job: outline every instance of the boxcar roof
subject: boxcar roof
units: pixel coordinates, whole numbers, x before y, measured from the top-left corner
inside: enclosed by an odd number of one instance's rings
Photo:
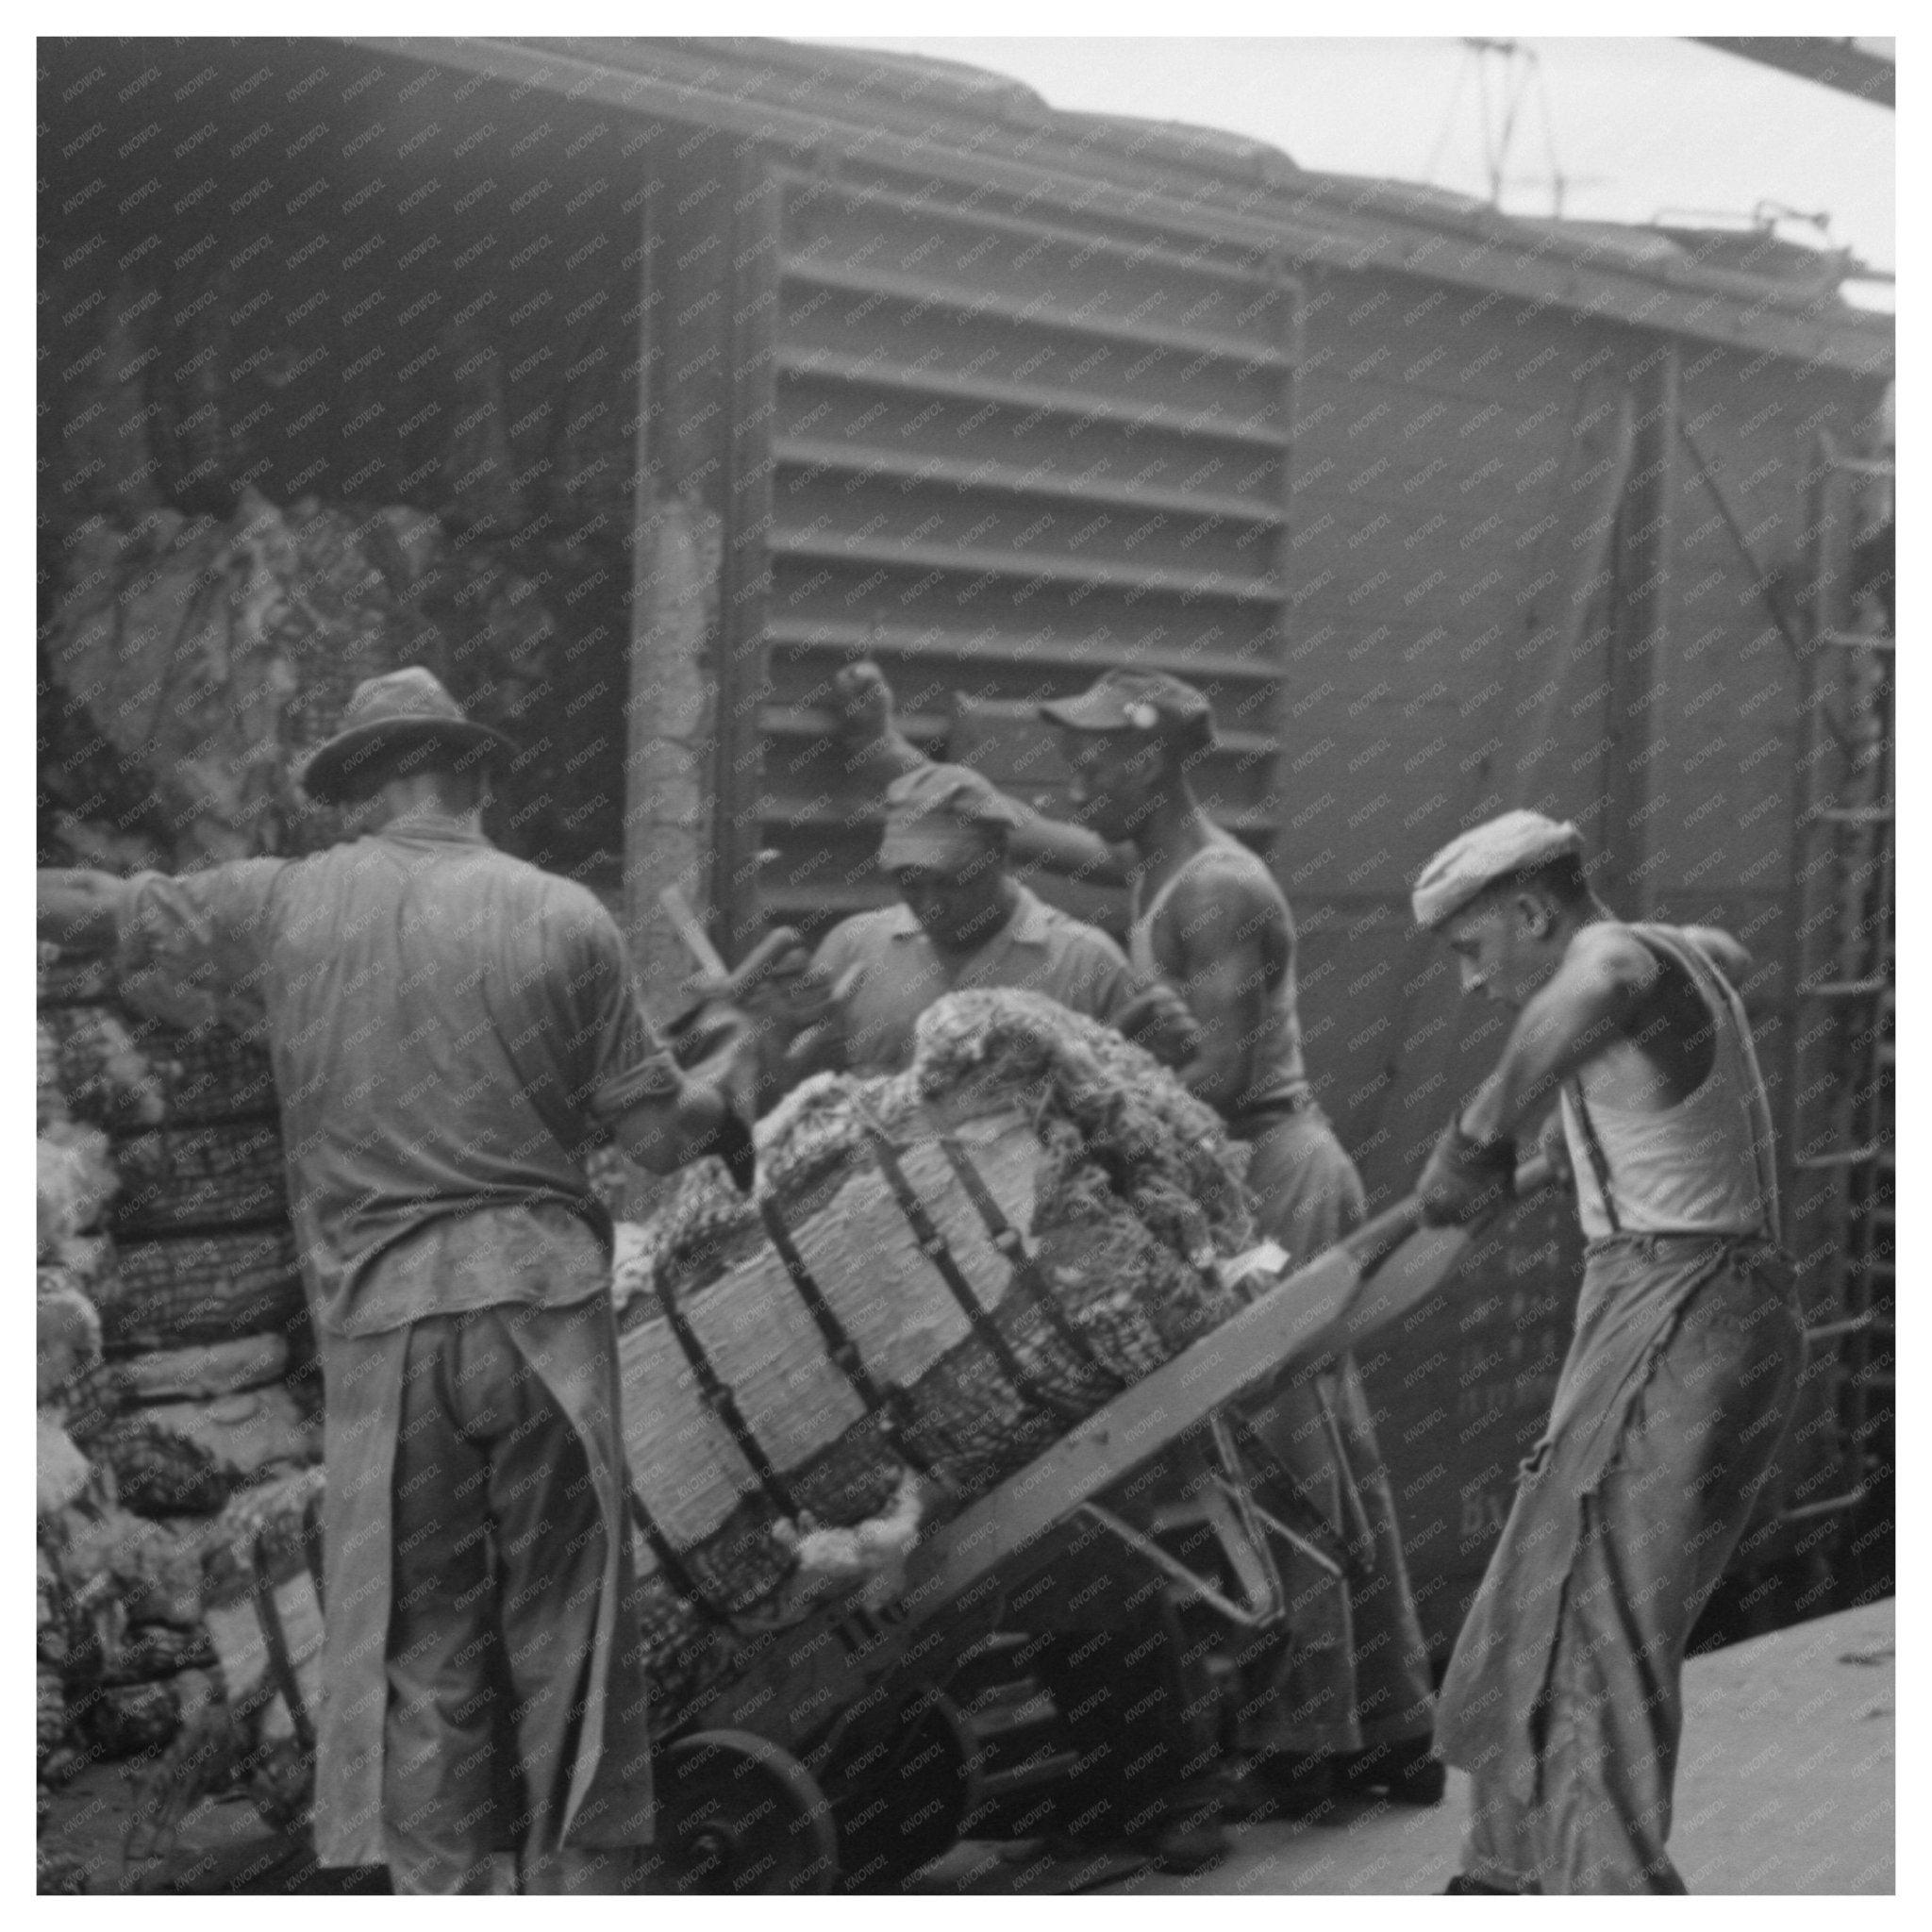
[[[1473,198],[1424,185],[1303,170],[1270,143],[1213,129],[1054,109],[1024,84],[950,60],[760,39],[365,41],[393,52],[644,114],[686,121],[856,162],[979,186],[1013,186],[1034,200],[1073,201],[1091,219],[1139,222],[1279,256],[1290,265],[1323,265],[1484,288],[1549,307],[1876,375],[1891,373],[1893,318],[1847,305],[1835,288],[1840,257],[1822,257],[1814,273],[1790,250],[1766,249],[1762,265],[1740,266],[1736,235],[1680,239],[1650,227],[1509,217]]]

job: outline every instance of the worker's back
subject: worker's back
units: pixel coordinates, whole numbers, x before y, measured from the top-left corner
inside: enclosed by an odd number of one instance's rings
[[[358,1276],[375,1255],[430,1220],[490,1207],[551,1202],[607,1226],[582,1173],[585,1097],[626,1029],[641,1024],[629,996],[622,941],[608,915],[588,891],[501,853],[456,820],[418,819],[299,861],[252,860],[150,887],[161,904],[179,899],[211,929],[228,983],[252,977],[267,1020],[290,1172],[291,1205],[320,1318],[347,1333],[364,1332],[370,1314],[356,1306]]]

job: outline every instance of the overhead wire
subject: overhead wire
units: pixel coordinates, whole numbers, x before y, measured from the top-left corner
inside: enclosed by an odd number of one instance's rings
[[[1425,163],[1423,177],[1424,183],[1433,184],[1438,164],[1454,130],[1456,112],[1464,82],[1468,75],[1472,58],[1479,58],[1475,49],[1465,42],[1462,48],[1463,58],[1457,67],[1455,80],[1443,120],[1434,145]]]

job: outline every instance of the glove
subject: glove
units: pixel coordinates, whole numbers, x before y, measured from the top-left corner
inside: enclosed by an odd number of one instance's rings
[[[1430,1225],[1466,1225],[1486,1216],[1510,1198],[1517,1163],[1514,1139],[1477,1142],[1463,1130],[1458,1112],[1436,1144],[1415,1189],[1422,1205],[1424,1221]]]
[[[1133,997],[1111,1023],[1122,1034],[1168,1068],[1179,1067],[1194,1057],[1200,1046],[1201,1031],[1183,997],[1165,982],[1157,982]]]

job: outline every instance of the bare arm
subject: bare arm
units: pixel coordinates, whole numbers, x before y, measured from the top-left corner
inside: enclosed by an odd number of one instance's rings
[[[1267,1032],[1269,1011],[1268,959],[1263,930],[1274,908],[1273,902],[1239,874],[1217,874],[1210,865],[1191,873],[1165,903],[1156,939],[1157,953],[1180,991],[1199,1031],[1199,1045],[1180,1077],[1196,1096],[1224,1114],[1254,1085],[1256,1054]]]
[[[680,1075],[674,1093],[641,1099],[610,1123],[617,1145],[628,1158],[654,1174],[668,1174],[689,1162],[718,1150],[730,1107],[717,1087]]]
[[[103,951],[114,945],[131,888],[128,881],[103,872],[80,869],[41,869],[37,874],[37,932],[40,939],[80,951]]]
[[[1505,1044],[1500,1061],[1471,1102],[1450,1122],[1423,1169],[1416,1190],[1425,1222],[1460,1224],[1478,1220],[1508,1198],[1516,1171],[1518,1129],[1549,1109],[1560,1085],[1631,1024],[1657,984],[1660,969],[1650,950],[1619,927],[1588,927],[1574,940],[1555,975],[1525,1003]]]
[[[588,1103],[590,1117],[610,1132],[624,1155],[648,1171],[662,1175],[708,1154],[722,1157],[744,1190],[750,1187],[755,1092],[758,1079],[758,1031],[741,1011],[721,1003],[706,1009],[685,1040],[685,1065],[661,1044],[598,1088]]]
[[[1661,968],[1642,943],[1614,928],[1588,929],[1578,936],[1554,977],[1525,1003],[1510,1031],[1498,1064],[1461,1115],[1462,1129],[1474,1141],[1493,1142],[1512,1139],[1524,1120],[1539,1115],[1552,1104],[1562,1081],[1580,1069],[1625,1026],[1656,986]]]
[[[896,723],[891,689],[877,665],[867,661],[842,668],[833,680],[852,767],[871,781],[881,794],[895,777],[933,762],[903,735]],[[1008,795],[1023,818],[1009,835],[1009,855],[1017,866],[1039,864],[1055,873],[1105,884],[1129,884],[1139,862],[1131,845],[1114,845],[1087,829],[1043,815],[1024,800]]]

